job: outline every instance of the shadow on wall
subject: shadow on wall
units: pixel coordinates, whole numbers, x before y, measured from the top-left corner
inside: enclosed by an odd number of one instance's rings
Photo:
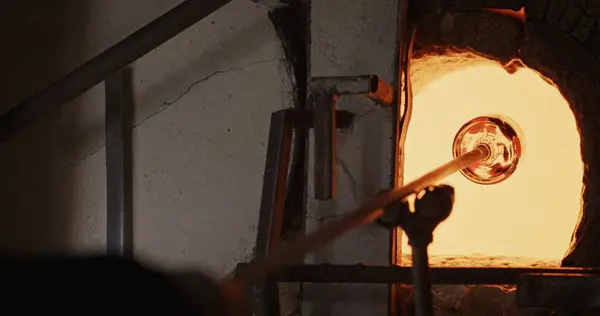
[[[78,125],[81,119],[77,113],[61,114],[60,119],[44,122],[0,145],[0,234],[0,249],[19,252],[64,251],[70,248],[73,201],[75,197],[74,163],[68,164],[76,154],[74,149],[65,149],[63,144],[73,144],[72,140],[85,137],[76,134],[74,126]],[[0,79],[0,93],[3,97],[0,112],[4,112],[76,67],[83,59],[83,49],[89,5],[89,1],[67,0],[48,1],[42,0],[10,0],[3,3],[3,8],[0,12],[0,38],[4,44],[0,56],[0,68],[3,74]],[[78,108],[82,100],[76,100],[63,110]]]
[[[207,18],[184,32],[198,34],[194,36],[179,36],[158,47],[156,53],[151,53],[136,61],[135,66],[134,79],[136,104],[134,127],[141,124],[147,119],[174,104],[193,89],[196,85],[201,84],[215,76],[225,74],[229,72],[244,72],[247,68],[260,64],[276,62],[280,57],[271,53],[269,44],[273,39],[273,31],[265,27],[264,16],[254,13],[242,21],[230,21],[218,13]],[[231,86],[225,88],[220,93],[225,94],[238,83],[233,82]],[[163,52],[178,49],[178,54],[167,54]],[[208,36],[203,34],[209,34],[204,30],[212,30],[215,34]],[[182,47],[192,47],[200,49],[182,49]],[[182,91],[181,87],[187,85],[188,89]],[[161,104],[156,100],[165,100]],[[198,76],[203,73],[207,73],[202,77]],[[206,29],[199,30],[200,26]]]

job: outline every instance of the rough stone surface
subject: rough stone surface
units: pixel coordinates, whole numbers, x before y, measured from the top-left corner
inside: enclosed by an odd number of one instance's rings
[[[524,6],[526,0],[421,0],[410,4],[421,13],[431,13],[445,11],[479,11],[485,8],[504,9],[508,9],[518,11]]]
[[[514,18],[490,13],[459,13],[449,12],[439,16],[428,16],[418,23],[414,55],[417,59],[420,55],[429,55],[431,51],[451,47],[458,50],[470,50],[475,51],[479,54],[505,64],[511,61],[519,48],[522,30],[522,23]]]
[[[562,31],[570,35],[578,41],[584,44],[586,49],[597,55],[600,51],[600,35],[598,32],[600,29],[600,5],[598,1],[578,0],[567,1],[551,0],[530,0],[526,2],[525,10],[529,21],[534,22],[543,21],[551,25],[556,26]]]
[[[531,20],[534,19],[543,19],[546,13],[549,3],[550,5],[550,0],[526,0],[525,6],[525,10],[527,15],[527,18]]]
[[[484,58],[496,61],[505,67],[508,71],[512,71],[515,66],[515,56],[521,44],[523,27],[521,22],[513,18],[491,13],[458,13],[448,12],[441,15],[431,15],[425,16],[418,22],[411,71],[411,78],[413,86],[413,92],[417,93],[428,82],[443,75],[449,71],[460,68]],[[438,60],[432,65],[429,61],[431,56],[437,56]]]
[[[448,33],[444,37],[447,42],[455,43],[455,47],[459,48],[468,47],[486,55],[492,55],[499,59],[502,63],[507,63],[513,58],[519,45],[518,36],[520,35],[522,27],[520,21],[506,16],[491,14],[482,13],[469,16],[463,15],[457,17],[454,24],[463,30],[458,30],[454,34],[458,33],[463,35],[457,37]],[[497,31],[502,29],[502,33]]]

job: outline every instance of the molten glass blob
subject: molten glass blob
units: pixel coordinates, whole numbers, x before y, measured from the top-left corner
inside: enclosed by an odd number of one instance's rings
[[[453,144],[453,153],[454,159],[479,147],[483,147],[488,154],[485,159],[472,164],[468,167],[460,171],[466,178],[475,183],[482,184],[493,184],[498,183],[508,178],[516,169],[521,153],[521,141],[515,129],[509,124],[507,120],[499,117],[486,116],[482,116],[471,120],[461,127],[455,137]]]

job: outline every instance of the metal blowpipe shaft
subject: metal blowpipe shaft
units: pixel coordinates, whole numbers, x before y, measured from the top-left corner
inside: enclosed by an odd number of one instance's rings
[[[468,166],[474,162],[486,158],[489,153],[488,148],[478,147],[446,163],[416,179],[402,187],[393,189],[377,196],[373,199],[342,219],[310,235],[303,237],[290,246],[274,253],[263,261],[257,261],[236,275],[235,283],[230,285],[248,283],[258,281],[263,278],[270,272],[295,259],[299,258],[307,252],[317,247],[325,245],[344,233],[350,230],[374,221],[383,215],[385,206],[393,202],[434,184],[440,180]]]

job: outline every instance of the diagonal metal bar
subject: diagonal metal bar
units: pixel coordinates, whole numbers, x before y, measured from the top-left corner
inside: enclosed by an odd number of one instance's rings
[[[268,143],[262,192],[261,205],[259,215],[259,223],[255,254],[257,258],[264,259],[269,255],[271,250],[279,248],[287,181],[293,124],[292,110],[287,109],[274,112],[271,117],[271,124]]]
[[[33,96],[17,105],[0,117],[0,141],[5,141],[37,121],[52,113],[65,103],[73,99],[102,81],[110,75],[128,65],[231,1],[232,0],[187,0],[113,46]]]
[[[260,260],[264,260],[270,253],[272,249],[276,249],[280,246],[283,222],[289,163],[292,141],[293,125],[293,109],[287,109],[272,113],[264,175],[260,210],[259,215],[258,232],[255,250],[255,257]],[[266,282],[256,286],[254,290],[261,303],[256,304],[258,309],[255,315],[272,316],[280,315],[279,296],[278,285],[273,282]]]

